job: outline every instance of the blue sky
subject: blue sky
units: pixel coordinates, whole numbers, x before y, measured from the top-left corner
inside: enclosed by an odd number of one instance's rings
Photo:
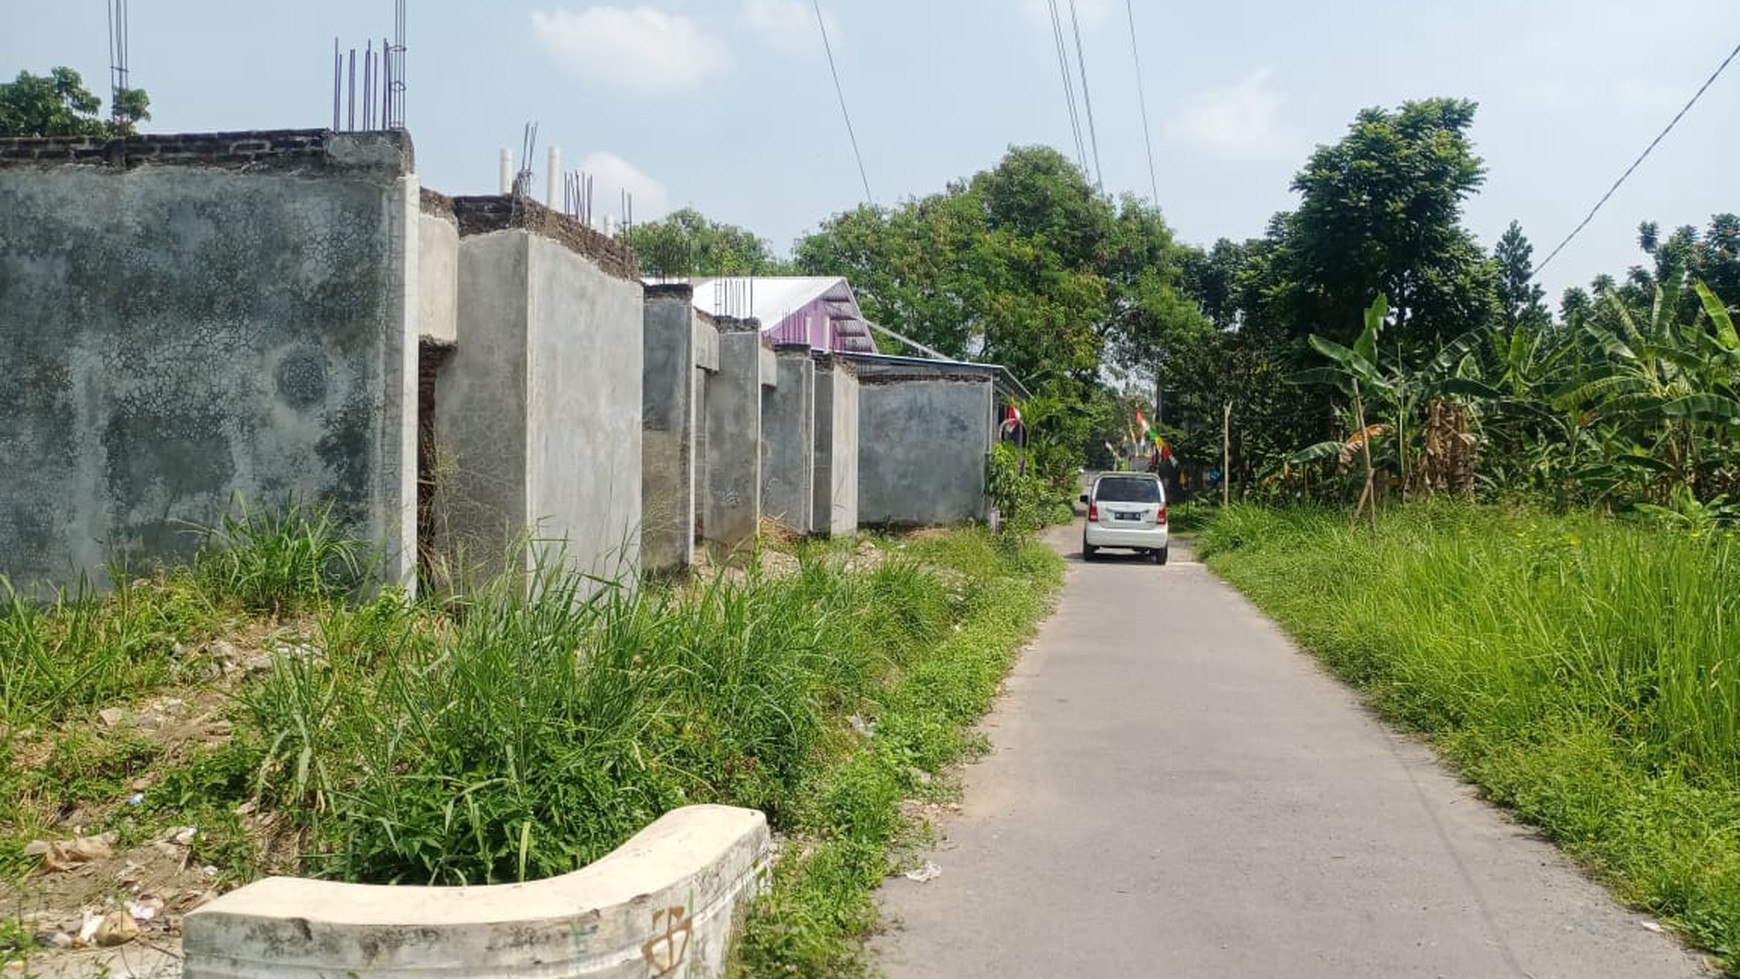
[[[1486,186],[1467,208],[1468,224],[1487,246],[1516,217],[1544,258],[1740,39],[1740,2],[1725,0],[1321,0],[1315,3],[1245,0],[1185,4],[1134,0],[1158,173],[1159,203],[1183,241],[1259,236],[1269,215],[1294,204],[1286,185],[1315,145],[1337,139],[1360,108],[1439,94],[1479,101],[1473,136],[1490,169]],[[863,196],[808,0],[498,0],[492,3],[410,0],[408,117],[424,185],[453,194],[494,192],[499,149],[518,146],[523,122],[539,121],[542,146],[561,146],[565,164],[594,172],[601,210],[614,210],[619,185],[635,190],[637,218],[685,205],[754,230],[782,249],[831,214],[854,206]],[[1073,146],[1045,0],[829,0],[823,3],[875,200],[890,204],[992,165],[1010,144]],[[154,98],[153,132],[324,126],[330,119],[330,51],[335,34],[354,45],[391,31],[391,0],[135,0],[131,11],[133,80]],[[1543,277],[1550,294],[1639,262],[1633,231],[1640,220],[1702,225],[1717,211],[1740,211],[1740,66],[1732,68]],[[1124,0],[1077,0],[1106,189],[1150,194]],[[70,64],[106,95],[107,22],[103,0],[5,1],[0,75]]]

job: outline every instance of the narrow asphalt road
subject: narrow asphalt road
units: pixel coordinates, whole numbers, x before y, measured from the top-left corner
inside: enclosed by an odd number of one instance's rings
[[[1061,604],[1010,678],[1007,695],[987,724],[993,753],[967,771],[963,812],[940,825],[939,877],[922,884],[893,877],[880,894],[892,927],[874,945],[881,966],[892,977],[1101,977],[1426,979],[1680,979],[1714,974],[1644,917],[1624,910],[1544,842],[1476,798],[1420,745],[1391,732],[1245,601],[1175,545],[1169,567],[1122,559],[1082,564],[1077,525],[1052,538],[1071,562]]]

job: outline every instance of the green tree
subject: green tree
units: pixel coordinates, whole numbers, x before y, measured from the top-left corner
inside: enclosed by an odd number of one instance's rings
[[[1131,198],[1115,202],[1099,192],[1065,156],[1048,147],[1014,147],[993,168],[894,208],[864,207],[836,216],[796,245],[795,264],[808,273],[848,276],[868,316],[949,356],[999,362],[1034,390],[1035,400],[1023,409],[1045,469],[1058,479],[1080,461],[1088,447],[1108,438],[1114,414],[1103,388],[1102,367],[1108,359],[1139,368],[1150,379],[1180,335],[1207,326],[1194,304],[1180,292],[1179,250],[1158,210]]]
[[[137,123],[150,120],[148,95],[142,89],[124,89],[117,93],[118,111],[111,120],[100,118],[101,101],[87,90],[79,73],[67,67],[55,67],[44,77],[23,70],[11,83],[0,83],[0,137],[39,136],[131,136]]]
[[[1521,325],[1538,326],[1550,321],[1550,314],[1542,301],[1546,290],[1533,282],[1532,247],[1517,221],[1513,220],[1497,244],[1493,255],[1498,270],[1497,291],[1507,333]]]
[[[692,208],[684,208],[667,215],[664,219],[635,227],[627,237],[639,256],[642,274],[649,277],[722,276],[758,276],[787,274],[790,270],[789,263],[775,257],[768,242],[744,228],[712,221]]]
[[[1406,103],[1394,112],[1379,108],[1363,110],[1340,142],[1318,148],[1291,184],[1301,195],[1300,208],[1284,222],[1284,250],[1278,255],[1291,292],[1290,312],[1296,329],[1347,340],[1375,295],[1390,296],[1390,337],[1405,346],[1426,351],[1491,319],[1497,306],[1496,274],[1477,243],[1461,224],[1461,204],[1483,184],[1485,171],[1467,136],[1477,106],[1469,100],[1438,98]]]

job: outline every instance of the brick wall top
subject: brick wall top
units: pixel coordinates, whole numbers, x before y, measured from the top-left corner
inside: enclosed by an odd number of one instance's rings
[[[528,198],[496,195],[455,197],[452,201],[462,237],[511,229],[521,229],[557,242],[591,261],[609,275],[640,283],[638,260],[632,247]]]
[[[452,198],[427,188],[420,188],[420,207],[421,213],[440,218],[456,223],[453,200]]]
[[[721,333],[760,333],[763,328],[760,320],[752,317],[744,318],[725,316],[716,316],[715,325]]]
[[[154,134],[112,139],[96,137],[40,137],[0,138],[0,169],[44,168],[75,165],[127,169],[143,165],[177,166],[251,170],[288,169],[381,170],[401,174],[414,173],[414,149],[408,132],[336,133],[324,130],[270,130],[210,133]]]

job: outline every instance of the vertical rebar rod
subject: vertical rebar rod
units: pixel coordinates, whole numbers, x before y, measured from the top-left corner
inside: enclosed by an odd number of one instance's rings
[[[335,35],[333,47],[334,55],[333,102],[332,127],[333,131],[339,131],[341,127],[342,62],[342,56],[340,50],[339,39]]]
[[[354,48],[348,52],[348,84],[347,99],[348,103],[346,128],[351,131],[355,131],[356,103],[356,52]]]

